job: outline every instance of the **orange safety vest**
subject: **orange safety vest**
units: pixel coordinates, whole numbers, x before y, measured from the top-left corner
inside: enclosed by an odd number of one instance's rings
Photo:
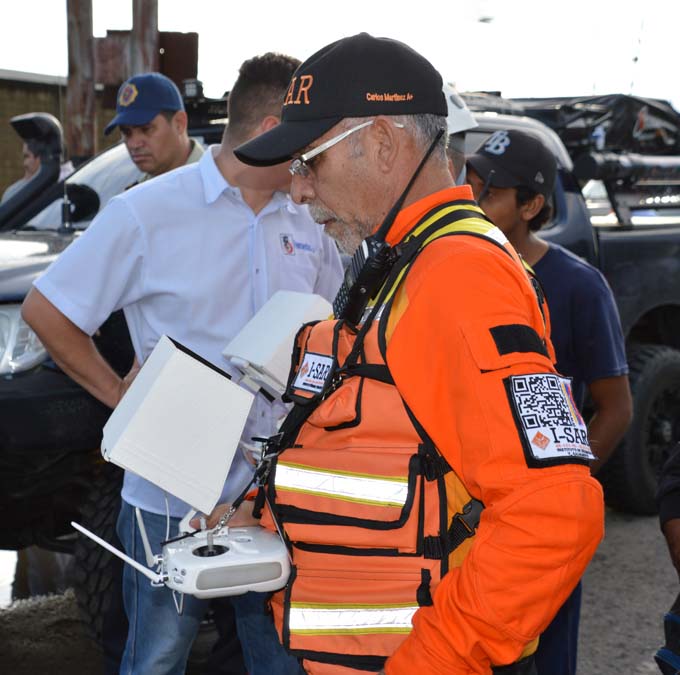
[[[402,244],[403,253],[379,293],[367,310],[358,328],[337,319],[306,324],[297,335],[288,392],[296,404],[281,428],[277,458],[273,460],[264,493],[269,507],[263,510],[262,526],[281,531],[292,554],[292,573],[287,587],[272,597],[274,619],[284,647],[302,659],[307,672],[315,674],[379,671],[412,629],[411,619],[420,606],[432,604],[433,590],[450,567],[461,565],[472,543],[484,504],[473,498],[410,411],[395,386],[386,363],[386,327],[393,299],[413,260],[425,246],[439,237],[459,235],[482,237],[500,247],[520,265],[520,259],[500,231],[488,222],[480,209],[466,201],[440,205],[421,220]]]

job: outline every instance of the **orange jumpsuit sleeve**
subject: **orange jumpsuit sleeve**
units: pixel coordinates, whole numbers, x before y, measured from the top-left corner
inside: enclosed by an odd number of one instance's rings
[[[542,632],[578,582],[602,538],[604,518],[602,490],[584,465],[570,463],[538,468],[529,468],[503,380],[513,375],[554,372],[550,359],[535,352],[522,352],[500,355],[489,335],[490,327],[507,324],[525,324],[542,334],[543,321],[524,271],[503,251],[484,241],[467,236],[444,237],[428,246],[417,259],[395,301],[387,327],[387,361],[401,395],[471,493],[485,505],[475,540],[461,566],[450,570],[436,589],[433,606],[421,608],[414,616],[412,632],[386,664],[386,675],[462,675],[491,673],[491,665],[504,665],[518,660],[526,646]]]

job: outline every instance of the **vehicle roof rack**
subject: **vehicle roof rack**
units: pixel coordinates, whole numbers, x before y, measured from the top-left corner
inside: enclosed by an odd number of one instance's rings
[[[188,127],[194,133],[199,133],[203,130],[213,132],[216,127],[222,128],[226,125],[228,114],[228,91],[221,98],[211,98],[204,96],[202,82],[195,79],[183,80],[183,99],[188,118]]]
[[[545,124],[558,134],[574,161],[574,173],[581,182],[593,179],[603,182],[613,209],[619,223],[631,223],[633,214],[644,210],[659,213],[659,221],[672,209],[677,210],[680,205],[680,114],[665,100],[617,94],[585,97],[522,98],[504,98],[497,92],[462,92],[462,96],[470,109],[531,117]]]
[[[496,92],[462,92],[462,96],[471,109],[477,111],[491,111],[505,114],[522,115],[537,119],[553,129],[560,137],[574,159],[582,152],[592,151],[627,152],[654,155],[680,155],[680,114],[667,101],[619,94],[585,97],[520,98],[504,98]]]

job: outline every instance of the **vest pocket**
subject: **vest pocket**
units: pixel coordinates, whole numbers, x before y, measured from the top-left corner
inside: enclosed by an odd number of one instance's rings
[[[315,449],[291,448],[277,461],[274,479],[276,509],[290,540],[311,545],[373,549],[388,549],[397,553],[417,553],[417,544],[422,538],[422,517],[421,510],[424,489],[420,458],[412,447],[403,448],[350,447],[322,453]]]
[[[283,602],[283,643],[295,653],[311,660],[331,662],[351,666],[357,658],[387,657],[395,651],[412,629],[412,618],[419,607],[418,597],[422,594],[423,579],[440,579],[436,562],[419,559],[369,559],[361,557],[312,554],[295,550],[296,574],[285,595],[279,594],[276,599]]]

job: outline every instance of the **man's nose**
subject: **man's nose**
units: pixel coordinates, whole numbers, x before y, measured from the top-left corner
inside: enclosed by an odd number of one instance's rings
[[[143,134],[137,130],[132,130],[125,138],[125,142],[128,148],[138,148],[142,146],[144,138]]]
[[[296,204],[306,204],[314,199],[315,195],[311,179],[296,175],[293,175],[292,178],[290,192],[291,197]]]

